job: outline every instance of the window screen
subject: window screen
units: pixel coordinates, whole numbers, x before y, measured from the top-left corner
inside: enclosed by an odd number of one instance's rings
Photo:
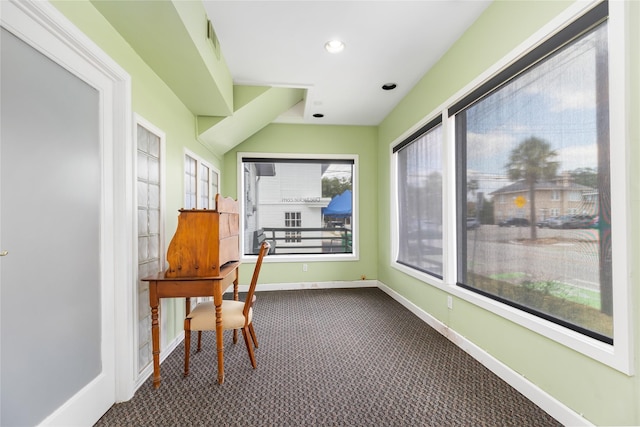
[[[458,172],[458,239],[459,256],[458,281],[460,285],[606,342],[612,343],[613,329],[611,263],[611,213],[609,175],[609,120],[608,95],[607,4],[603,3],[535,51],[537,59],[530,55],[509,75],[501,74],[501,82],[494,81],[485,93],[475,93],[449,111],[455,118]]]
[[[416,136],[411,137],[396,147],[398,187],[398,262],[435,276],[441,278],[443,270],[442,193],[442,129],[440,118],[429,124]]]

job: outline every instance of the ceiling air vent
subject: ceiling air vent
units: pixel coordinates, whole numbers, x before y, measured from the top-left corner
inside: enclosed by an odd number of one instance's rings
[[[212,24],[210,20],[208,18],[207,23],[207,37],[210,42],[211,42],[215,55],[218,60],[220,59],[220,48],[219,41],[215,32]]]

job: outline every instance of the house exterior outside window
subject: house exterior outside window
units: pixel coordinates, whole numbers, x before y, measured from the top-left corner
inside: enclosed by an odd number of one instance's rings
[[[270,241],[272,260],[276,257],[304,257],[311,258],[329,255],[333,258],[353,259],[355,255],[354,246],[354,237],[357,233],[357,218],[354,214],[357,196],[356,171],[356,156],[342,155],[262,155],[239,153],[240,186],[239,194],[243,194],[241,212],[244,218],[243,237],[243,255],[255,255],[262,240]],[[290,228],[299,229],[293,232]]]

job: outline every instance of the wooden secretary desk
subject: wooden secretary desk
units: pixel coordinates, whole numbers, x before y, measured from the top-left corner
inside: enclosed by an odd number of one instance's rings
[[[161,298],[186,298],[186,313],[190,312],[190,297],[213,297],[216,313],[216,341],[218,361],[218,383],[224,383],[224,354],[221,305],[224,292],[233,284],[234,288],[234,299],[238,300],[239,234],[239,216],[238,203],[230,197],[224,198],[217,194],[216,199],[216,210],[180,210],[176,232],[170,243],[167,253],[168,269],[155,275],[141,279],[149,282],[149,293],[152,321],[153,367],[153,386],[158,389],[161,381],[160,370],[159,315],[158,306]]]

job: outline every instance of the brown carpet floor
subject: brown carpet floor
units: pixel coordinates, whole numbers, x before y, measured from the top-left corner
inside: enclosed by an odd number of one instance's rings
[[[97,426],[516,426],[558,426],[558,422],[379,289],[378,288],[258,292],[254,322],[260,346],[256,351],[257,369],[252,369],[242,338],[234,346],[231,331],[225,332],[225,383],[217,385],[215,333],[205,334],[203,352],[191,354],[191,374],[186,378],[182,376],[184,347],[180,345],[161,365],[162,383],[159,389],[153,389],[150,377],[130,401],[114,405],[98,422]]]

